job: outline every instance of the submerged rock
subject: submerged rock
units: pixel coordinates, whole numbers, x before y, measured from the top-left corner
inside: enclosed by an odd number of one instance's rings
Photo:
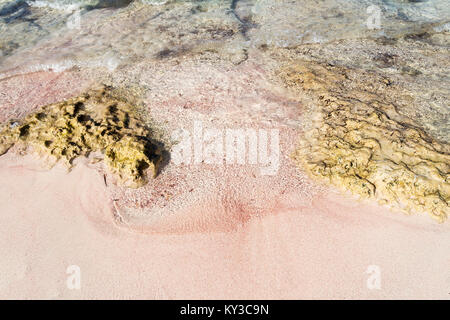
[[[17,12],[18,11],[29,7],[25,0],[17,0],[15,1],[9,2],[0,7],[0,16],[6,16]]]
[[[0,155],[5,153],[15,144],[20,144],[25,147],[30,146],[39,153],[63,161],[70,166],[75,158],[82,156],[87,156],[92,152],[99,151],[104,153],[105,161],[110,170],[117,176],[120,183],[130,187],[140,187],[147,182],[146,172],[150,170],[152,177],[157,174],[159,164],[162,158],[162,150],[151,140],[152,132],[137,115],[135,107],[126,101],[119,98],[112,94],[110,88],[105,87],[98,90],[94,90],[80,96],[59,103],[48,105],[29,115],[22,121],[11,121],[4,125],[0,133]]]
[[[14,1],[10,3],[8,3],[0,8],[0,17],[5,17],[2,19],[4,23],[8,24],[12,22],[19,21],[29,15],[30,13],[28,4],[24,1]]]
[[[450,199],[450,159],[449,146],[436,140],[419,128],[409,123],[400,121],[394,106],[377,96],[361,83],[349,92],[341,85],[349,79],[346,68],[329,66],[313,62],[299,61],[288,66],[281,74],[285,82],[289,86],[306,92],[315,98],[320,106],[314,124],[303,140],[300,147],[294,154],[294,159],[314,177],[324,178],[331,184],[365,198],[374,198],[383,204],[388,204],[409,213],[420,212],[427,212],[440,222],[444,221],[450,213],[449,203]],[[388,81],[373,76],[368,82],[384,82],[389,85]]]
[[[87,7],[88,9],[92,9],[111,8],[120,8],[128,6],[129,4],[133,2],[133,0],[97,0],[96,3]]]

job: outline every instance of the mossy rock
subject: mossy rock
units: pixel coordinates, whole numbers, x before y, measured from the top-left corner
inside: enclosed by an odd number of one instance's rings
[[[99,89],[93,90],[81,95],[59,103],[44,106],[21,121],[11,121],[3,125],[0,132],[0,155],[5,153],[15,144],[20,144],[25,147],[29,146],[42,155],[49,156],[62,161],[71,166],[74,159],[80,156],[88,156],[92,152],[101,152],[105,154],[105,161],[108,167],[117,177],[119,182],[130,187],[140,187],[146,183],[148,170],[152,177],[156,177],[162,157],[162,150],[152,139],[152,131],[138,115],[136,107],[125,99],[113,94],[113,88],[104,86]]]

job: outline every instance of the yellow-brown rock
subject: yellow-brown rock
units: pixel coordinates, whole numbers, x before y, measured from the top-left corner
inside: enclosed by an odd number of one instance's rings
[[[396,120],[389,116],[393,109],[390,105],[373,100],[372,94],[357,86],[353,92],[345,92],[340,86],[340,82],[346,80],[346,71],[340,68],[324,66],[314,62],[299,61],[286,67],[280,74],[286,85],[314,97],[318,104],[316,121],[310,130],[305,134],[293,158],[314,177],[324,178],[331,184],[365,198],[374,198],[383,204],[387,204],[409,213],[420,212],[428,212],[434,218],[441,222],[445,220],[450,213],[449,203],[450,199],[450,158],[448,145],[437,141],[416,126]],[[353,99],[352,95],[358,90],[358,99]],[[364,100],[364,95],[370,96]]]
[[[120,183],[130,187],[138,187],[144,185],[147,181],[146,174],[149,169],[152,177],[156,175],[162,156],[160,148],[151,141],[152,133],[137,114],[136,108],[125,100],[113,95],[111,88],[103,87],[62,102],[45,106],[20,121],[11,121],[3,125],[0,134],[0,156],[16,143],[26,147],[30,147],[39,154],[61,160],[70,166],[75,158],[82,156],[88,156],[92,152],[98,151],[104,153],[107,166],[117,176]]]

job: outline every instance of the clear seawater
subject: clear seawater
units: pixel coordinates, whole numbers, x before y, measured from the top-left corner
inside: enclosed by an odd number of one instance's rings
[[[132,58],[155,55],[164,50],[173,50],[214,41],[232,41],[236,49],[264,45],[284,47],[307,43],[323,43],[342,39],[372,37],[393,37],[428,26],[446,31],[450,28],[450,0],[325,0],[321,1],[301,0],[218,0],[205,1],[123,0],[0,0],[0,71],[28,62],[32,52],[32,61],[43,64],[50,61],[58,61],[63,57],[79,60],[109,57],[118,63]],[[371,14],[375,14],[378,9],[380,13],[380,29],[367,28],[367,19]],[[12,55],[17,55],[15,60],[5,59]],[[201,29],[215,29],[208,34]]]
[[[270,48],[291,48],[303,45],[328,45],[328,60],[343,61],[343,54],[350,54],[357,58],[360,53],[368,55],[364,47],[364,39],[401,39],[407,37],[417,38],[427,34],[439,34],[433,40],[431,52],[435,49],[446,54],[450,45],[450,0],[191,0],[0,0],[0,79],[19,74],[43,70],[62,71],[76,67],[80,69],[104,68],[112,74],[121,66],[131,66],[143,61],[179,55],[189,52],[217,51],[235,63],[242,61],[249,49]],[[425,115],[425,126],[434,132],[436,136],[445,141],[450,136],[448,120],[450,116],[448,101],[448,59],[430,63],[440,66],[438,71],[422,76],[420,81],[423,94],[417,95],[419,114]],[[342,50],[333,58],[329,56],[330,46],[348,40],[359,44],[346,53]],[[376,62],[369,61],[369,65],[362,68],[377,68]],[[412,82],[410,86],[415,91],[419,90],[418,82]],[[433,83],[435,91],[426,89],[427,83]],[[394,50],[402,50],[401,43]]]

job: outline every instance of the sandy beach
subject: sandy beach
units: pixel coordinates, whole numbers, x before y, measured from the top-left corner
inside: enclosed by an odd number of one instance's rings
[[[294,26],[296,15],[288,15],[299,5],[284,1],[279,12],[270,13],[271,1],[240,1],[234,5],[213,1],[200,5],[187,0],[155,5],[134,3],[127,7],[83,9],[80,29],[50,29],[66,21],[59,8],[22,5],[44,26],[23,37],[23,47],[1,42],[5,54],[0,61],[0,123],[3,127],[0,143],[0,299],[450,299],[450,232],[448,198],[449,183],[448,108],[448,21],[424,18],[413,29],[406,18],[397,24],[387,19],[382,34],[358,25],[366,16],[357,14],[337,32],[326,27],[341,16],[334,11],[357,12],[368,3],[353,1],[338,10],[331,0],[321,4],[330,17],[311,21],[318,34],[293,32],[306,31],[306,21]],[[57,126],[43,119],[58,109],[40,109],[81,96],[87,113],[100,102],[91,98],[101,84],[112,90],[107,104],[117,96],[136,107],[136,118],[147,126],[163,152],[155,179],[147,169],[138,189],[121,184],[123,172],[141,173],[119,166],[115,172],[104,159],[105,150],[94,149],[87,141],[77,157],[64,160],[68,153],[44,148],[60,141],[44,139],[44,128]],[[113,110],[103,124],[64,113],[68,124],[79,123],[83,141],[92,126],[107,126],[109,131],[95,136],[110,135],[119,142],[131,137],[141,139],[126,122],[121,128]],[[21,31],[27,21],[20,20],[8,28]],[[227,135],[245,133],[244,140],[229,140]],[[315,11],[314,5],[308,4],[300,15]],[[52,26],[44,13],[59,17]],[[405,11],[411,21],[415,20],[415,10]],[[111,152],[129,151],[127,144]],[[431,15],[444,4],[428,8]],[[279,15],[285,17],[281,26],[275,23]],[[44,147],[40,155],[35,152],[40,142]],[[48,27],[48,35],[36,41]],[[391,17],[392,6],[383,13]],[[57,154],[59,161],[47,161]]]
[[[115,223],[113,207],[101,175],[81,163],[67,176],[65,168],[54,168],[50,172],[35,167],[33,159],[14,159],[8,156],[0,160],[2,213],[1,222],[1,298],[6,299],[22,298],[57,299],[136,299],[361,299],[397,298],[402,299],[447,299],[448,267],[449,237],[448,226],[435,225],[426,217],[418,216],[407,217],[373,205],[355,204],[354,200],[330,193],[307,200],[292,194],[277,202],[277,208],[264,216],[254,217],[243,223],[237,219],[218,219],[206,226],[200,215],[212,215],[210,203],[199,203],[178,213],[182,226],[174,226],[173,220],[156,222],[148,232],[127,229]],[[69,276],[66,271],[70,265],[79,265],[81,272],[81,290],[68,290],[66,283]],[[381,289],[370,289],[368,267],[374,265],[380,267]],[[183,225],[183,219],[187,219],[192,223]],[[174,229],[169,232],[168,223]]]

